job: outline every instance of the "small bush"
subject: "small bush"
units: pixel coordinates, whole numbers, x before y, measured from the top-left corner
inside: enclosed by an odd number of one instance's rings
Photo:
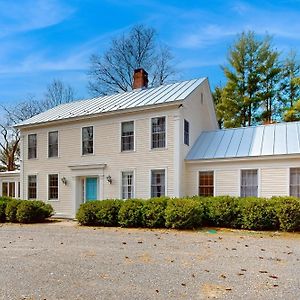
[[[0,223],[4,223],[6,220],[6,216],[5,212],[6,206],[7,203],[4,201],[0,200]]]
[[[235,228],[239,228],[241,224],[241,214],[240,199],[238,198],[227,196],[221,196],[217,197],[213,197],[206,199],[202,200],[204,204],[205,210],[205,218],[209,225],[226,227]]]
[[[77,212],[76,217],[78,221],[81,225],[93,226],[98,225],[97,220],[96,213],[97,215],[98,208],[100,201],[92,201],[88,202],[81,204]]]
[[[287,231],[293,231],[300,230],[300,200],[299,198],[287,197],[279,197],[275,198],[274,196],[273,200],[277,202],[276,208],[276,212],[279,222],[279,226],[280,230]]]
[[[153,228],[161,228],[165,227],[165,211],[167,204],[169,198],[163,197],[159,197],[161,198],[152,198],[144,202],[143,211],[143,222],[146,227]]]
[[[17,222],[16,213],[17,215],[17,209],[19,205],[23,200],[11,199],[13,200],[8,201],[6,207],[5,212],[7,220],[7,221],[12,222]]]
[[[24,201],[24,200],[18,205],[17,209],[16,218],[18,222],[23,223],[32,223],[41,222],[52,215],[54,211],[53,210],[52,206],[41,201]]]
[[[244,198],[242,201],[242,228],[253,230],[263,230],[278,229],[278,219],[276,213],[276,204],[274,200],[269,199],[250,197],[252,198]]]
[[[120,226],[125,227],[142,227],[143,225],[143,208],[144,202],[143,200],[135,199],[131,199],[133,200],[128,200],[124,201],[119,211],[118,219]]]
[[[179,229],[185,229],[196,228],[201,227],[204,213],[203,207],[199,201],[192,199],[187,198],[185,199],[173,199],[169,200],[165,211],[166,223],[166,227],[174,228]]]
[[[96,211],[96,219],[97,225],[102,226],[118,226],[118,217],[119,211],[123,202],[122,200],[102,200],[97,204]]]

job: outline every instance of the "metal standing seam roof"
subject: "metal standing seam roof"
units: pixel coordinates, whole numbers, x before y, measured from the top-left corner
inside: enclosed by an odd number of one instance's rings
[[[54,121],[67,119],[104,113],[136,108],[158,104],[170,103],[171,102],[183,100],[200,85],[203,83],[206,78],[199,78],[201,79],[196,79],[169,84],[164,85],[154,88],[140,89],[107,96],[103,96],[91,99],[71,102],[57,106],[49,110],[39,114],[16,125],[17,127],[22,126],[31,125]]]
[[[206,160],[232,158],[254,157],[274,155],[300,154],[300,122],[291,122],[289,123],[281,123],[269,125],[264,125],[253,127],[236,128],[202,132],[191,149],[186,158],[187,161],[199,160]]]

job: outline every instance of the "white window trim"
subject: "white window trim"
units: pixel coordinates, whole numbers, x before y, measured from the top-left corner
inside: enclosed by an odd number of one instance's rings
[[[243,170],[257,170],[257,182],[258,186],[257,187],[257,197],[261,197],[261,186],[260,182],[261,178],[261,168],[249,167],[245,168],[243,168],[239,170],[238,181],[239,179],[239,197],[243,197],[241,195],[241,181],[242,177],[241,175]],[[253,197],[255,197],[254,195]]]
[[[123,199],[122,190],[123,185],[122,178],[122,173],[125,172],[133,172],[133,197],[132,197],[133,199],[136,198],[136,169],[134,168],[132,169],[125,169],[121,170],[119,176],[120,180],[119,183],[120,181],[120,186],[119,191],[120,199],[124,200],[128,200],[127,199]]]
[[[60,157],[60,135],[59,130],[50,130],[52,131],[48,131],[47,134],[47,158],[50,159],[56,159]],[[57,132],[58,136],[58,155],[53,157],[50,157],[49,154],[49,134],[53,132]]]
[[[46,174],[47,178],[47,202],[59,202],[60,200],[59,201],[60,195],[60,173],[51,172]],[[58,199],[50,199],[49,196],[49,175],[58,175]]]
[[[85,125],[81,127],[80,128],[80,144],[81,144],[80,148],[81,154],[80,152],[81,157],[91,156],[95,155],[95,126],[93,125]],[[85,127],[93,127],[93,153],[91,153],[83,154],[83,128],[87,128]]]
[[[213,172],[213,185],[214,183],[213,190],[213,197],[216,197],[216,170],[208,169],[202,169],[197,171],[197,184],[196,182],[197,190],[197,196],[199,196],[199,190],[200,176],[200,172]]]
[[[168,174],[167,169],[168,171],[167,167],[158,167],[156,168],[154,167],[149,170],[149,198],[153,197],[152,196],[151,194],[152,178],[152,171],[156,171],[163,170],[165,171],[165,193],[164,197],[168,197]]]
[[[149,124],[149,137],[150,135],[149,142],[149,147],[150,151],[160,151],[167,150],[168,148],[168,116],[164,114],[162,115],[158,114],[154,116],[152,116],[150,117]],[[152,119],[157,118],[162,118],[160,117],[165,117],[165,147],[161,148],[152,148]]]
[[[119,133],[119,137],[120,137],[119,141],[120,149],[120,153],[129,153],[136,152],[136,121],[135,119],[131,119],[129,120],[124,120],[120,122]],[[133,150],[122,150],[122,123],[126,123],[127,122],[133,122],[134,128],[134,145]]]
[[[26,199],[31,200],[35,200],[39,199],[39,182],[38,177],[39,179],[38,173],[30,173],[28,174],[27,175],[27,182],[26,197],[27,195]],[[36,176],[36,190],[37,188],[36,195],[36,199],[32,198],[29,198],[28,189],[28,176]]]

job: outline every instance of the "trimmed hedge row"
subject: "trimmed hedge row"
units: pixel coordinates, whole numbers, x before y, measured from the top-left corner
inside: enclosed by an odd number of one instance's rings
[[[134,199],[125,201],[114,199],[99,201],[92,201],[81,205],[77,213],[78,222],[83,225],[105,226],[140,227],[157,228],[161,228],[165,227],[170,228],[184,229],[199,228],[204,225],[255,230],[271,230],[294,231],[300,230],[300,199],[291,197],[274,197],[270,199],[253,197],[251,198],[241,198],[226,196],[204,198],[196,196],[188,198],[153,198],[148,200]]]
[[[2,223],[8,221],[8,222],[23,223],[34,223],[43,222],[47,218],[53,215],[54,211],[51,205],[47,204],[42,201],[34,200],[35,201],[24,200],[20,200],[4,197],[0,197],[0,222]]]

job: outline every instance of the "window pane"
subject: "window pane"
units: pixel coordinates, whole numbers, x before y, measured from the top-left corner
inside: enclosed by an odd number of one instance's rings
[[[3,182],[2,185],[2,196],[8,196],[8,183],[7,182]]]
[[[35,175],[31,175],[29,176],[28,177],[28,199],[36,199],[37,197],[37,176]]]
[[[199,196],[206,196],[204,197],[210,196],[214,196],[214,172],[212,171],[202,171],[200,172],[199,173]]]
[[[290,171],[290,196],[299,197],[300,197],[300,168],[291,168]]]
[[[9,182],[9,197],[13,197],[14,199],[15,195],[15,182]]]
[[[241,173],[241,197],[249,197],[253,196],[257,197],[258,195],[258,173],[256,169],[254,170],[242,170]]]
[[[93,154],[93,128],[91,125],[90,127],[86,127],[82,128],[82,153],[83,155],[88,154]]]
[[[184,144],[189,145],[189,122],[186,120],[184,120]]]
[[[132,121],[128,122],[123,122],[122,124],[122,128],[121,145],[121,150],[124,151],[134,150],[134,122]]]
[[[35,134],[31,134],[29,135],[28,136],[28,159],[32,159],[37,157],[37,135]]]
[[[57,157],[58,155],[58,132],[56,131],[54,132],[49,132],[48,137],[48,151],[49,157]]]
[[[152,170],[151,173],[151,197],[158,197],[165,196],[165,170]]]
[[[160,117],[158,118],[152,118],[152,148],[164,148],[166,143],[165,121],[165,117]]]
[[[130,199],[134,197],[134,181],[133,176],[134,176],[132,171],[128,171],[130,172],[122,172],[122,199]]]
[[[49,175],[49,199],[51,200],[58,199],[58,174],[53,174]]]

